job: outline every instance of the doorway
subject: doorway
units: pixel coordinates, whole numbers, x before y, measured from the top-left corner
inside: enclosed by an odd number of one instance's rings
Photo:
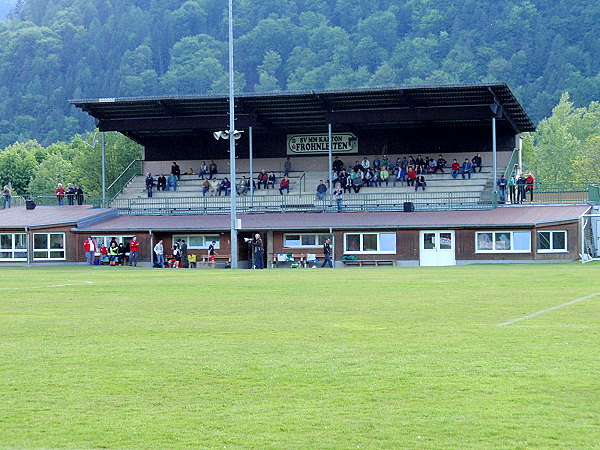
[[[454,231],[420,231],[420,266],[450,266],[456,264],[455,253],[455,235]]]

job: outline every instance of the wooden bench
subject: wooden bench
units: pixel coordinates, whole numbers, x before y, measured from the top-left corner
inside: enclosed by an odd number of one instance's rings
[[[294,259],[294,262],[298,262],[301,266],[301,267],[306,268],[309,262],[306,260],[308,253],[300,253],[289,252],[285,253],[280,253],[286,255],[291,254]],[[278,257],[279,253],[276,253],[273,256],[271,263],[271,268],[277,268],[277,263],[282,261],[278,261]],[[316,258],[320,261],[324,260],[324,256],[323,253],[314,253]]]
[[[361,267],[364,265],[370,265],[375,266],[388,265],[393,266],[395,261],[391,260],[342,260],[342,262],[346,265],[350,266],[351,265],[355,265]]]
[[[219,255],[215,255],[215,262],[231,262],[231,258],[230,255],[226,254],[217,254]],[[201,262],[204,263],[209,263],[209,255],[205,254],[201,256]]]

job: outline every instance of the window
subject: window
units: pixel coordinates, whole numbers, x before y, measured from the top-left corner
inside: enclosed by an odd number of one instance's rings
[[[348,233],[344,235],[345,243],[345,253],[396,253],[396,233]]]
[[[331,238],[330,234],[309,233],[311,234],[285,234],[283,244],[284,248],[316,247],[324,246],[326,239]]]
[[[193,250],[208,249],[209,245],[215,240],[215,249],[220,249],[220,236],[217,234],[214,235],[173,235],[172,238],[174,244],[178,239],[185,241],[187,245],[189,250]]]
[[[16,260],[21,261],[27,259],[26,238],[26,233],[4,233],[0,235],[0,260]]]
[[[65,233],[35,233],[33,237],[34,242],[33,255],[33,259],[44,260],[65,260],[65,251],[64,247]]]
[[[539,253],[562,252],[567,252],[567,231],[539,231],[537,234],[537,248]]]
[[[527,231],[495,231],[491,232],[476,232],[476,253],[527,253],[531,252],[531,232]]]
[[[92,236],[92,238],[97,245],[96,255],[99,255],[99,250],[103,243],[106,247],[110,247],[110,243],[114,237],[117,243],[118,244],[123,243],[125,247],[125,251],[128,252],[129,250],[129,244],[133,237],[133,235],[128,236]]]

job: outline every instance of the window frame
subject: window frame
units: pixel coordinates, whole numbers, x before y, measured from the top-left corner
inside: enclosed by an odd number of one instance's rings
[[[343,254],[397,254],[397,233],[393,232],[349,232],[344,234],[344,250]],[[381,250],[381,235],[394,235],[394,250]],[[376,235],[377,239],[377,250],[364,250],[364,235]],[[360,250],[348,250],[347,246],[348,244],[348,235],[359,235],[359,246]]]
[[[100,249],[103,243],[107,248],[110,246],[110,242],[113,237],[117,240],[117,244],[124,243],[124,239],[129,238],[130,242],[135,235],[131,234],[132,235],[92,235],[92,238],[96,244],[97,248],[96,249],[95,256],[100,256]],[[127,252],[129,251],[127,245],[126,247]]]
[[[569,253],[568,246],[568,230],[537,230],[536,237],[537,239],[536,243],[536,247],[537,253]],[[564,241],[565,247],[562,249],[556,249],[552,248],[554,244],[554,240],[553,237],[555,233],[564,233]],[[540,241],[539,234],[542,233],[550,233],[550,238],[549,240],[551,247],[550,249],[540,249],[539,246]]]
[[[186,242],[188,250],[208,250],[209,244],[210,246],[213,240],[216,240],[215,250],[220,249],[220,233],[215,233],[213,234],[172,234],[172,246],[176,243],[177,239],[182,239]],[[190,239],[191,237],[195,238],[202,237],[204,244],[203,246],[190,245],[191,240]]]
[[[511,254],[523,254],[532,253],[532,246],[531,239],[532,235],[531,230],[483,230],[481,231],[476,231],[474,241],[476,254],[494,254],[498,253]],[[514,234],[517,233],[529,233],[529,245],[528,250],[518,249],[514,249],[514,241],[515,243]],[[510,234],[510,242],[511,250],[500,250],[496,249],[496,240],[497,242],[496,234]],[[492,234],[492,240],[493,248],[489,250],[480,250],[478,247],[478,236],[481,234]]]
[[[32,253],[34,261],[62,261],[66,260],[66,233],[62,232],[46,232],[44,233],[33,233],[33,244]],[[62,238],[62,249],[54,249],[50,248],[51,235],[60,235]],[[39,235],[45,235],[47,238],[47,248],[36,248],[35,243],[35,237]],[[62,250],[63,254],[63,257],[55,258],[57,257],[50,257],[50,252],[57,252]],[[36,252],[46,252],[47,257],[35,257]]]
[[[28,251],[27,244],[27,233],[0,233],[0,235],[7,235],[11,236],[11,249],[0,249],[0,253],[12,253],[12,257],[8,258],[2,257],[0,255],[0,261],[6,262],[13,261],[27,261],[27,255]],[[15,244],[17,235],[23,236],[25,241],[25,248],[16,248]],[[26,256],[23,258],[16,258],[14,255],[17,253],[25,253]]]
[[[321,248],[325,244],[319,244],[319,239],[323,237],[326,239],[332,239],[332,235],[329,233],[284,233],[282,243],[282,248],[288,248],[292,249],[297,248]],[[286,243],[288,236],[299,236],[300,245],[287,246]],[[316,245],[303,245],[302,240],[303,236],[314,236]]]

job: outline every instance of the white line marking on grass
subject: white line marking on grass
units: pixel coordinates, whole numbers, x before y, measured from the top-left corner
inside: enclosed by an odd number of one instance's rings
[[[40,286],[19,287],[7,288],[0,288],[0,290],[4,291],[9,290],[20,290],[39,289],[54,288],[71,286],[92,285],[94,284],[94,282],[88,281],[82,281],[84,282],[72,283],[68,283],[52,285]]]
[[[562,308],[600,295],[600,291],[599,293],[592,294],[561,304],[544,310],[538,311],[527,316],[522,317],[518,318],[499,324],[499,326],[504,326],[513,324],[520,321],[536,317],[548,312]]]

